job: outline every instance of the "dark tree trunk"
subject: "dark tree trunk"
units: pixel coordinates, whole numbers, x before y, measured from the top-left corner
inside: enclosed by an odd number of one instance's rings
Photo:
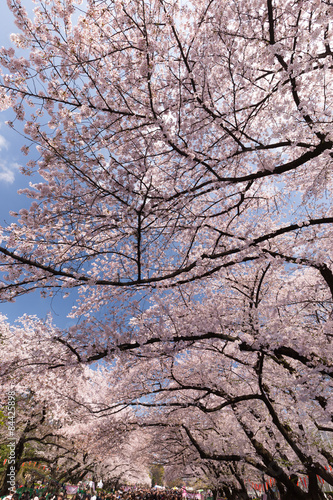
[[[24,451],[25,437],[25,430],[15,446],[15,455],[14,453],[15,460],[14,465],[10,459],[7,461],[7,465],[4,477],[3,476],[0,488],[0,497],[8,494],[11,486],[9,482],[10,476],[11,467],[15,466],[15,479],[21,465],[21,459],[23,455]],[[27,427],[28,428],[30,424],[28,424]]]
[[[325,497],[324,497],[323,493],[320,488],[319,483],[318,485],[317,474],[313,471],[309,470],[308,472],[309,484],[308,490],[309,498],[311,498],[311,500],[324,500]]]

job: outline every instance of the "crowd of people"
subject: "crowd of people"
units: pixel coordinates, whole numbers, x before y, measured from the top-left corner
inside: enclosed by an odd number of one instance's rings
[[[3,498],[3,500],[182,500],[182,493],[178,490],[158,490],[151,488],[132,489],[127,491],[117,490],[110,492],[100,492],[98,493],[84,490],[78,491],[74,494],[69,494],[65,491],[55,492],[48,489],[40,491],[26,488],[20,488],[14,493]]]
[[[25,488],[19,488],[15,493],[2,498],[2,500],[183,500],[181,490],[160,489],[148,488],[137,488],[127,489],[126,491],[120,490],[115,490],[108,492],[99,491],[98,493],[90,490],[79,490],[74,494],[68,494],[63,486],[62,491],[47,488],[43,488],[41,491]],[[259,497],[253,498],[253,500],[268,500],[273,497],[265,494]],[[324,499],[333,500],[333,494],[329,493],[324,494]],[[219,500],[224,500],[220,498]]]

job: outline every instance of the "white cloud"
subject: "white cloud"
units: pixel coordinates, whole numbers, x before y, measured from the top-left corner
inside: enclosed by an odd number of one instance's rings
[[[1,135],[0,136],[0,152],[3,149],[8,149],[9,145],[6,139]]]
[[[15,177],[15,173],[19,170],[20,166],[19,164],[14,162],[12,163],[7,163],[3,161],[0,161],[0,181],[6,182],[10,184],[14,183]]]

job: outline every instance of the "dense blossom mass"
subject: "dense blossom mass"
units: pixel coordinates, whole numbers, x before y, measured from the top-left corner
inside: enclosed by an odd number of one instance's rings
[[[41,405],[52,398],[51,412],[66,423],[66,434],[77,436],[95,434],[94,454],[99,446],[107,455],[109,442],[103,440],[110,425],[124,439],[136,431],[153,459],[204,475],[219,488],[248,495],[247,480],[272,479],[282,499],[322,499],[322,482],[333,487],[332,462],[333,212],[332,208],[333,92],[332,32],[333,6],[331,0],[171,0],[86,0],[36,0],[33,16],[28,15],[23,0],[7,0],[20,32],[12,35],[13,47],[0,49],[0,107],[15,112],[10,124],[26,137],[22,149],[28,160],[22,171],[35,180],[23,191],[32,203],[15,215],[17,221],[1,229],[1,299],[7,302],[39,289],[43,295],[78,293],[79,298],[71,313],[77,324],[62,332],[51,322],[25,317],[13,328],[2,318],[1,376],[4,389],[15,380],[24,400],[28,393]],[[295,477],[308,477],[305,490]]]

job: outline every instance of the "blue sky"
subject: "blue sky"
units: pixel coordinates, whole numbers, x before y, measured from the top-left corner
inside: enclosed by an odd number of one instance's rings
[[[0,225],[4,226],[13,221],[9,214],[10,210],[17,211],[31,202],[22,195],[18,195],[17,190],[27,186],[32,179],[21,174],[19,170],[20,166],[24,164],[30,159],[21,153],[20,149],[26,142],[20,135],[6,125],[5,122],[13,119],[13,113],[9,110],[0,112]],[[55,324],[60,327],[66,327],[74,322],[66,317],[70,310],[74,300],[75,299],[70,297],[66,299],[59,297],[52,299],[42,299],[38,293],[32,293],[17,299],[15,303],[0,303],[0,312],[6,315],[11,323],[24,313],[36,315],[43,318],[51,311]],[[11,45],[10,34],[19,31],[13,22],[13,18],[8,8],[6,0],[1,0],[0,19],[0,46],[7,46]],[[22,3],[29,8],[30,0],[26,0]]]

